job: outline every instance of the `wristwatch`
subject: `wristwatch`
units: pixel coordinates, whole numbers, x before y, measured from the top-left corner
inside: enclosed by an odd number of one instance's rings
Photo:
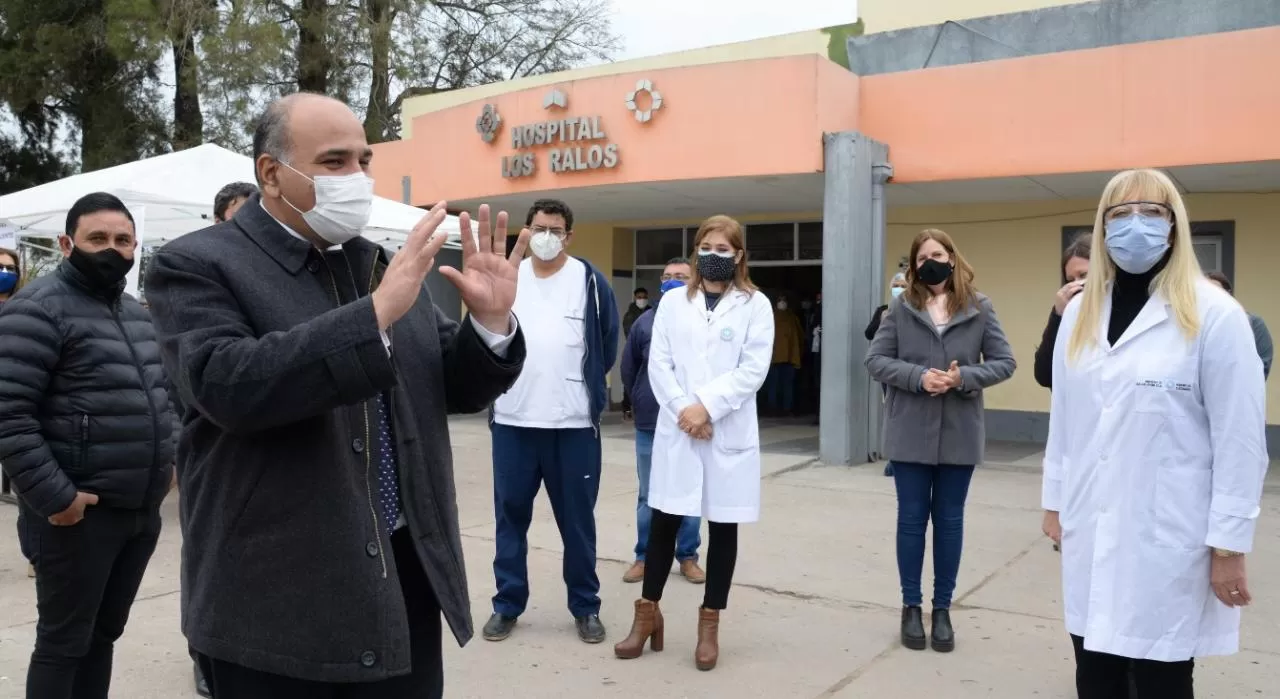
[[[1212,551],[1214,556],[1222,558],[1231,558],[1245,555],[1243,553],[1219,548],[1213,546]]]

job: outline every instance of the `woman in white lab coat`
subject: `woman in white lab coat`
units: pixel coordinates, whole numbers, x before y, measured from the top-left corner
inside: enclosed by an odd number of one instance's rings
[[[1263,370],[1245,312],[1227,293],[1203,277],[1193,250],[1188,216],[1178,190],[1163,172],[1141,170],[1119,173],[1105,188],[1096,216],[1088,286],[1067,306],[1055,344],[1049,438],[1045,456],[1042,499],[1047,518],[1060,522],[1066,626],[1075,645],[1077,691],[1081,699],[1126,696],[1126,673],[1131,663],[1139,699],[1191,699],[1193,658],[1237,652],[1241,609],[1251,601],[1245,573],[1245,555],[1251,550],[1266,464]]]
[[[694,244],[698,258],[687,293],[669,293],[659,305],[653,326],[648,369],[653,393],[660,407],[654,442],[648,502],[653,511],[642,596],[635,604],[635,619],[629,636],[614,647],[617,658],[639,658],[647,641],[655,651],[663,647],[663,618],[658,605],[671,568],[678,532],[684,516],[702,516],[709,521],[706,592],[699,617],[695,663],[699,670],[711,670],[718,660],[718,615],[725,607],[736,561],[738,524],[757,521],[760,501],[760,455],[756,395],[765,380],[772,359],[775,317],[769,300],[749,281],[742,226],[727,216],[713,216],[700,225]]]

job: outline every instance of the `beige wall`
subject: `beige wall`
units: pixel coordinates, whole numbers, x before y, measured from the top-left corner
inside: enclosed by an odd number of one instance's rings
[[[1049,393],[1035,383],[1031,366],[1058,285],[1062,226],[1092,224],[1096,201],[1059,201],[1017,204],[894,208],[888,212],[885,271],[885,286],[909,248],[912,237],[924,228],[938,227],[953,235],[962,253],[975,266],[978,288],[992,298],[998,315],[1014,349],[1019,368],[1012,380],[992,389],[987,395],[987,408],[1029,411],[1048,411]],[[1235,286],[1238,300],[1250,311],[1262,317],[1274,332],[1280,332],[1280,301],[1274,293],[1273,260],[1280,260],[1280,238],[1273,233],[1280,218],[1280,193],[1274,194],[1242,194],[1190,195],[1186,201],[1193,221],[1235,220]],[[1271,381],[1268,387],[1268,423],[1280,422],[1280,381]]]
[[[953,21],[1082,3],[1090,0],[859,0],[858,9],[867,34],[943,23],[949,20]]]

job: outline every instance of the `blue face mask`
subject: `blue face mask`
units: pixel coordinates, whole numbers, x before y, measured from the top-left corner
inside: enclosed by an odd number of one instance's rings
[[[664,294],[674,289],[685,287],[685,281],[678,279],[668,279],[670,280],[663,281],[660,286],[660,291]]]
[[[12,292],[16,286],[19,278],[16,273],[8,271],[0,272],[0,294]]]
[[[1112,261],[1121,269],[1131,274],[1143,274],[1149,271],[1156,265],[1169,249],[1168,239],[1172,225],[1169,220],[1161,216],[1145,216],[1135,213],[1122,218],[1107,221],[1105,227],[1105,242]]]
[[[900,296],[905,290],[903,287],[892,287],[890,291],[892,298],[896,298]]]

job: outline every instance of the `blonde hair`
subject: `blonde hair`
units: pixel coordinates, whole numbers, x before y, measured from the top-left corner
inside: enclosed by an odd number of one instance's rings
[[[737,220],[725,215],[715,215],[705,220],[700,226],[696,234],[690,259],[694,261],[691,278],[687,291],[688,298],[693,299],[702,286],[703,280],[697,263],[699,246],[708,235],[715,233],[723,234],[734,251],[742,253],[736,263],[732,286],[749,294],[755,293],[756,288],[749,278],[745,245],[745,238],[741,224]]]
[[[972,267],[958,251],[952,238],[944,231],[937,229],[927,229],[918,234],[911,244],[905,276],[907,287],[903,294],[907,302],[917,309],[924,309],[932,293],[927,285],[919,279],[916,259],[921,246],[926,242],[932,240],[940,244],[948,253],[953,271],[944,284],[948,293],[947,306],[948,313],[954,317],[973,303],[976,297],[976,288],[974,284],[975,273]]]
[[[1174,319],[1189,341],[1199,333],[1196,287],[1203,275],[1193,249],[1189,219],[1183,200],[1171,179],[1162,172],[1151,169],[1121,171],[1110,181],[1104,190],[1096,214],[1091,247],[1089,281],[1085,286],[1077,319],[1068,344],[1068,360],[1075,361],[1085,349],[1096,345],[1098,328],[1106,295],[1116,278],[1116,267],[1107,249],[1104,217],[1108,209],[1120,203],[1141,201],[1162,203],[1171,210],[1173,217],[1171,252],[1167,265],[1152,279],[1151,292],[1162,296],[1171,306]]]

